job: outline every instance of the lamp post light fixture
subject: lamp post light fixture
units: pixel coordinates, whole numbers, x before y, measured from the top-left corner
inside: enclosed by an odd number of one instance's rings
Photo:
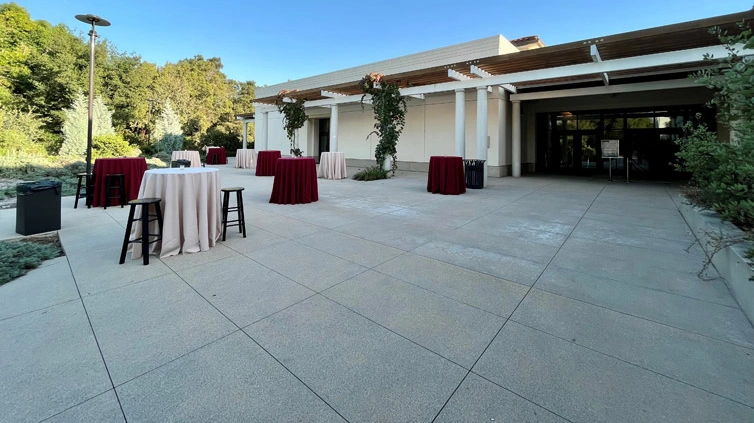
[[[89,80],[88,116],[87,144],[86,163],[87,164],[86,171],[87,175],[91,175],[91,161],[92,141],[93,119],[94,78],[95,37],[98,37],[94,26],[111,26],[110,22],[95,15],[88,14],[86,15],[75,15],[75,18],[80,21],[91,24],[91,29],[89,33],[90,39],[90,57]],[[89,186],[89,176],[87,176],[87,189]]]

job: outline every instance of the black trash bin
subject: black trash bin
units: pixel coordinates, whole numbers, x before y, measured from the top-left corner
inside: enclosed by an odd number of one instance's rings
[[[29,235],[61,229],[61,194],[62,184],[56,181],[45,180],[36,182],[17,183],[16,228],[16,232],[23,235]]]
[[[473,189],[479,189],[483,188],[484,180],[484,166],[485,160],[475,159],[469,160],[464,160],[465,169],[466,187]]]

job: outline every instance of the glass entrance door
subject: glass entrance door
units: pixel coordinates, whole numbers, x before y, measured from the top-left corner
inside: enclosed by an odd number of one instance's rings
[[[562,170],[572,170],[574,167],[574,141],[575,135],[571,134],[560,134],[558,138],[559,164],[559,168]]]
[[[592,131],[564,131],[558,135],[558,141],[557,145],[559,160],[559,169],[562,171],[577,173],[592,173],[597,170],[602,168],[598,154],[598,135]]]
[[[580,145],[581,149],[580,153],[581,161],[581,169],[587,173],[591,173],[602,167],[597,154],[598,150],[598,142],[597,135],[592,133],[592,134],[581,132],[578,137],[580,141]]]

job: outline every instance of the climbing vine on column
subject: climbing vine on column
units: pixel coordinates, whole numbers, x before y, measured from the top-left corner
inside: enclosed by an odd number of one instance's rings
[[[302,157],[303,151],[298,147],[296,137],[296,131],[303,127],[308,118],[305,111],[305,99],[291,99],[288,95],[298,90],[281,90],[277,95],[275,103],[279,111],[283,117],[283,126],[291,145],[290,153],[296,157]]]
[[[379,169],[383,168],[386,158],[392,157],[391,171],[394,176],[397,166],[397,145],[400,135],[404,129],[407,107],[405,98],[401,96],[398,84],[382,81],[384,75],[374,72],[364,76],[359,83],[364,94],[361,100],[363,106],[367,96],[370,95],[375,119],[374,130],[367,136],[375,135],[380,139],[375,149],[375,158]]]

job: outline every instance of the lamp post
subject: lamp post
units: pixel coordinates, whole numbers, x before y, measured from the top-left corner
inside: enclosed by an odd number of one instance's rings
[[[88,175],[91,174],[91,160],[92,140],[93,120],[94,74],[95,37],[98,37],[94,26],[110,26],[110,22],[95,15],[88,14],[86,15],[74,15],[77,20],[87,23],[91,23],[91,29],[89,33],[90,39],[90,58],[89,81],[88,116],[87,145],[86,163],[87,165],[86,171]],[[88,176],[87,177],[87,188],[89,185]]]

